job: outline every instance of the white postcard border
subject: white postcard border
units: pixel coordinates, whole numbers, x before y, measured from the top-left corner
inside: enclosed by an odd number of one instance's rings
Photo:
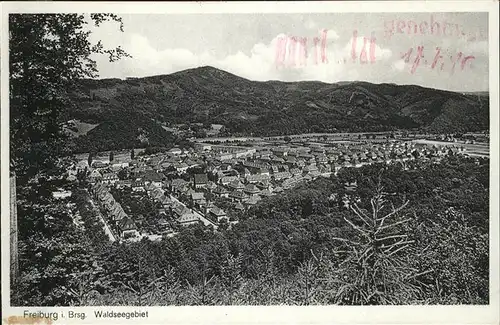
[[[157,324],[161,323],[176,324],[245,324],[249,323],[280,324],[421,324],[497,324],[499,320],[499,200],[499,130],[499,113],[498,77],[499,65],[498,52],[499,44],[498,1],[429,1],[385,2],[370,1],[362,2],[259,2],[166,3],[138,2],[111,3],[107,2],[20,2],[2,3],[1,84],[1,151],[2,261],[2,316],[3,320],[12,315],[21,316],[24,310],[64,311],[73,310],[87,313],[87,319],[83,321],[65,319],[64,324],[101,323],[105,324],[144,323]],[[167,13],[171,14],[196,13],[251,13],[258,12],[267,13],[340,12],[449,12],[452,11],[478,11],[489,12],[489,40],[490,126],[490,306],[415,306],[339,307],[335,306],[307,307],[290,306],[258,307],[237,306],[197,307],[43,307],[10,307],[9,280],[9,161],[8,62],[8,13],[63,12],[111,12],[119,14],[130,13]],[[95,310],[131,311],[136,310],[148,310],[149,318],[132,320],[116,319],[97,320],[92,316]]]

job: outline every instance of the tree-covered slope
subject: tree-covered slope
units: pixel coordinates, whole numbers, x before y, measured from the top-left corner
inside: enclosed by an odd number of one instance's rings
[[[88,133],[89,142],[98,137],[111,138],[114,133],[107,125],[117,120],[130,126],[122,125],[126,132],[137,129],[132,125],[138,120],[147,120],[145,127],[155,129],[159,122],[173,123],[204,122],[223,124],[233,133],[265,135],[277,135],[310,132],[363,131],[378,131],[396,129],[419,128],[434,132],[467,132],[487,129],[489,124],[489,96],[445,91],[410,85],[372,84],[365,82],[348,82],[333,84],[318,82],[283,82],[273,81],[263,82],[251,81],[211,67],[202,67],[170,74],[142,78],[90,80],[82,80],[78,91],[72,93],[74,108],[68,111],[68,119],[73,118],[90,123],[104,123]]]

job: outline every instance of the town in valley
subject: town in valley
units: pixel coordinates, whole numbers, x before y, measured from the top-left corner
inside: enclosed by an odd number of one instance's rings
[[[238,222],[238,215],[262,200],[319,177],[329,177],[343,168],[358,167],[373,163],[400,164],[406,169],[412,168],[411,162],[416,160],[438,162],[447,155],[461,155],[475,157],[487,157],[489,150],[487,132],[457,135],[434,135],[414,134],[406,132],[397,132],[324,134],[314,134],[274,137],[231,137],[191,138],[193,146],[185,148],[175,147],[154,153],[142,149],[102,152],[94,156],[86,153],[77,154],[68,175],[68,180],[76,181],[83,176],[88,198],[110,241],[127,242],[140,240],[144,237],[157,241],[166,236],[176,236],[178,228],[195,224],[201,224],[216,230],[220,227],[227,228]],[[61,188],[53,193],[54,197],[71,200],[71,190]],[[349,198],[345,196],[340,199],[348,206]],[[357,186],[354,182],[344,184],[347,188]],[[220,130],[216,124],[212,130]],[[179,127],[171,130],[179,133]],[[67,188],[75,185],[69,182]]]

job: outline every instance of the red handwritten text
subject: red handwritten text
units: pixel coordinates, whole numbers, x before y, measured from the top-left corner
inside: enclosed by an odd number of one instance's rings
[[[406,63],[410,63],[410,62],[414,56],[410,71],[413,75],[419,66],[423,65],[428,66],[429,61],[425,58],[424,53],[424,46],[417,46],[414,52],[414,48],[410,48],[406,53],[402,53],[401,58]],[[457,64],[459,64],[461,70],[464,70],[468,63],[475,59],[473,55],[466,56],[461,52],[459,52],[454,55],[450,55],[449,57],[451,65],[450,74],[453,74],[456,70]],[[445,67],[444,57],[442,48],[436,47],[434,52],[432,56],[432,62],[429,67],[434,70],[438,65],[440,71],[443,71]],[[449,64],[445,65],[449,67]]]
[[[275,61],[277,67],[289,67],[306,66],[309,57],[308,48],[308,39],[304,37],[288,36],[278,37],[276,44]],[[358,31],[354,30],[352,35],[351,58],[353,62],[358,62],[362,64],[371,63],[375,63],[376,59],[376,39],[373,32],[370,38],[364,37],[362,38],[358,37]],[[327,30],[323,30],[320,37],[314,37],[312,40],[312,50],[313,52],[311,57],[313,66],[321,63],[325,64],[329,63],[327,55]],[[361,47],[361,50],[358,49],[358,43]],[[346,62],[345,58],[344,60],[338,63]]]
[[[368,63],[367,54],[367,44],[369,41],[369,59],[370,63],[375,63],[376,60],[375,55],[376,43],[376,39],[373,32],[370,39],[363,37],[363,43],[361,51],[359,57],[359,61],[362,65]],[[357,51],[358,33],[356,29],[353,33],[351,49],[351,57],[354,63],[358,58]]]
[[[439,21],[435,19],[434,15],[430,15],[429,21],[425,21],[417,22],[413,20],[389,20],[384,22],[385,33],[385,37],[389,39],[396,34],[419,35],[433,35],[443,37],[455,37],[463,39],[467,41],[475,41],[479,38],[485,37],[480,29],[478,32],[470,33],[463,30],[463,26],[445,21]]]
[[[308,39],[305,37],[288,36],[278,37],[276,44],[276,52],[275,61],[277,66],[288,66],[292,67],[299,66],[306,66],[309,55],[308,50]],[[321,33],[321,37],[314,37],[312,41],[313,43],[314,55],[312,58],[314,64],[318,64],[318,56],[322,63],[328,63],[327,52],[326,48],[327,42],[327,30],[323,30]]]

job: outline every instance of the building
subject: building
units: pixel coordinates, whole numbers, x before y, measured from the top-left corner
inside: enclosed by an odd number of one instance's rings
[[[176,220],[179,225],[183,226],[187,226],[200,223],[201,222],[198,217],[198,216],[193,213],[188,209],[185,209],[178,217]]]
[[[224,219],[228,220],[227,215],[225,211],[215,206],[209,210],[208,217],[217,222],[219,222],[223,219]]]
[[[206,186],[205,188],[210,192],[211,192],[217,188],[217,185],[213,182],[209,181]]]
[[[89,182],[92,184],[94,184],[102,180],[102,174],[97,170],[92,170],[89,176]]]
[[[119,179],[116,173],[103,173],[102,176],[102,182],[106,184],[115,184]]]
[[[195,143],[194,147],[195,147],[196,150],[201,151],[210,151],[212,149],[212,145],[204,143]]]
[[[225,188],[221,186],[217,186],[213,191],[213,194],[219,197],[223,197],[228,198],[229,196],[229,191]]]
[[[246,187],[238,180],[240,179],[235,179],[228,185],[229,187],[235,190],[242,190]]]
[[[120,189],[126,187],[131,188],[132,184],[132,181],[130,180],[120,180],[115,183],[115,186]]]
[[[244,205],[240,202],[237,202],[234,207],[237,210],[241,211],[245,210],[245,209]]]
[[[272,193],[269,189],[266,189],[262,190],[259,194],[260,196],[265,197],[269,197],[273,194]]]
[[[142,181],[135,181],[137,182],[133,182],[131,186],[132,190],[132,191],[137,192],[145,192],[145,183]]]
[[[154,171],[145,171],[142,177],[141,177],[144,182],[146,185],[151,184],[157,187],[161,187],[163,185],[162,182],[163,178],[162,175]]]
[[[163,190],[160,189],[162,188],[157,187],[152,184],[150,184],[146,186],[146,190],[147,190],[149,196],[156,202],[161,202],[164,196],[164,194]]]
[[[191,200],[193,205],[200,205],[205,203],[206,201],[204,195],[204,193],[200,192],[193,192],[195,193],[191,193]]]
[[[182,154],[182,150],[179,148],[172,148],[168,151],[171,155],[172,154],[177,156]]]
[[[112,164],[111,165],[112,168],[116,168],[120,169],[121,168],[125,168],[129,167],[129,162],[116,162]]]
[[[250,175],[246,177],[246,181],[249,183],[257,183],[269,180],[270,178],[268,173],[266,174],[258,175],[260,174],[254,175]]]
[[[179,163],[175,163],[174,165],[174,169],[175,167],[176,171],[181,173],[186,172],[189,167],[189,165],[183,162]]]
[[[216,158],[221,161],[228,160],[232,158],[233,158],[233,154],[231,153],[220,153]]]
[[[126,213],[125,213],[121,205],[115,201],[112,202],[114,202],[109,210],[109,213],[112,218],[113,221],[119,222],[124,219],[129,217],[127,215]]]
[[[179,194],[185,191],[183,189],[187,187],[189,183],[182,179],[174,179],[170,182],[169,187],[169,188],[172,193],[176,193]]]
[[[247,199],[248,197],[248,195],[242,191],[238,190],[230,193],[229,196],[233,201],[242,201]]]
[[[250,171],[246,168],[245,168],[240,172],[240,176],[243,178],[244,178],[251,175]]]
[[[292,174],[289,172],[277,172],[273,174],[272,178],[276,181],[278,181],[290,178],[292,177]]]
[[[305,173],[309,173],[318,172],[318,168],[315,164],[311,164],[307,166],[303,169],[304,174]]]
[[[243,167],[244,167],[250,171],[252,173],[261,174],[265,173],[269,174],[268,173],[269,164],[265,163],[254,162],[246,160],[246,161],[243,162]]]
[[[247,205],[250,206],[252,206],[258,203],[261,199],[258,195],[253,195],[255,196],[252,196],[243,202]]]
[[[283,147],[278,147],[273,149],[273,153],[277,156],[283,157],[287,156],[288,152],[289,152],[289,148]]]
[[[237,176],[225,176],[221,178],[220,179],[220,184],[225,185],[227,185],[234,181],[238,181],[239,177]]]
[[[126,217],[118,221],[117,225],[120,232],[120,236],[124,239],[130,238],[133,237],[137,237],[139,234],[136,225],[132,219],[128,217]]]
[[[208,176],[205,174],[195,174],[194,177],[194,188],[198,189],[205,188],[207,188],[206,187],[208,183]]]
[[[92,163],[92,167],[98,169],[102,168],[106,168],[108,167],[108,163],[107,163],[100,161],[95,161]]]
[[[62,199],[67,198],[72,196],[72,192],[71,191],[63,190],[62,189],[57,191],[52,192],[52,196],[56,199]]]
[[[256,185],[252,184],[248,184],[244,189],[244,192],[251,196],[256,195],[260,192],[260,190]]]

